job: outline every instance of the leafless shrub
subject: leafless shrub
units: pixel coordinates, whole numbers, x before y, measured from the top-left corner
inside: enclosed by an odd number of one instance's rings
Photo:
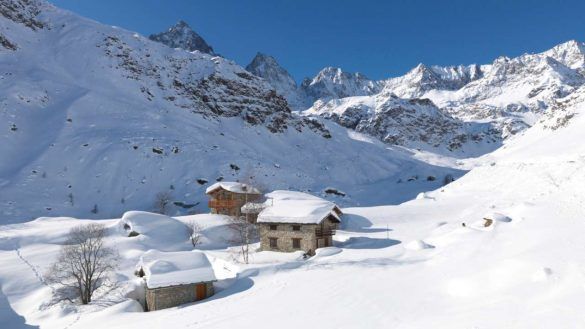
[[[68,300],[72,302],[78,297],[82,304],[87,304],[91,302],[93,295],[97,288],[116,285],[108,279],[117,265],[117,250],[104,246],[104,238],[106,234],[106,226],[99,224],[90,224],[88,225],[81,225],[71,229],[56,261],[51,267],[47,275],[47,281],[55,286],[54,292],[56,300]]]
[[[191,242],[194,247],[201,243],[202,233],[201,233],[203,229],[194,219],[186,223],[189,238]]]
[[[245,217],[231,218],[228,225],[229,229],[233,232],[232,237],[228,241],[229,243],[240,246],[239,253],[241,256],[244,263],[249,264],[249,259],[250,245],[257,241],[259,237],[258,231],[256,225],[247,221]]]

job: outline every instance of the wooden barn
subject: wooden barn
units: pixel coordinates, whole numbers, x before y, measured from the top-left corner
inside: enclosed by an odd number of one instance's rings
[[[216,214],[221,214],[236,217],[242,216],[241,208],[244,204],[262,199],[262,194],[259,189],[256,188],[247,184],[236,182],[219,182],[212,185],[206,189],[206,193],[210,198],[208,203],[211,213]]]
[[[182,304],[195,302],[209,297],[214,294],[213,282],[217,281],[212,267],[206,255],[199,251],[165,252],[150,250],[143,255],[136,271],[137,275],[143,277],[145,281],[145,308],[148,312],[177,306]]]
[[[288,191],[275,191],[266,195],[267,199],[265,208],[258,214],[257,223],[260,234],[261,250],[289,252],[301,250],[312,256],[317,248],[333,246],[333,236],[341,221],[342,212],[336,204],[328,201],[305,193]]]

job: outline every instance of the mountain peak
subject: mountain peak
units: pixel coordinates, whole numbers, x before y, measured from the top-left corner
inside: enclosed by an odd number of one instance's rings
[[[572,69],[575,69],[581,72],[585,72],[585,43],[580,42],[575,40],[569,40],[569,41],[562,43],[543,53],[543,55],[553,58],[563,64]]]
[[[179,20],[175,25],[170,28],[165,32],[155,34],[148,36],[151,40],[162,43],[172,48],[181,48],[190,51],[198,51],[212,55],[216,55],[212,47],[198,34],[190,27],[188,23],[183,20]]]
[[[277,61],[273,56],[259,52],[257,52],[257,53],[253,59],[250,63],[246,68],[249,72],[255,73],[250,70],[254,70],[254,67],[257,67],[261,65],[267,65],[277,67],[281,67]]]
[[[298,109],[303,108],[304,104],[298,92],[296,82],[293,77],[289,74],[287,70],[282,67],[273,56],[258,52],[250,63],[246,66],[246,70],[253,74],[262,78],[268,82],[278,93],[286,98],[290,106],[294,109]]]
[[[185,21],[183,20],[179,20],[175,25],[174,27],[177,28],[187,28],[191,29],[190,28],[189,24]]]

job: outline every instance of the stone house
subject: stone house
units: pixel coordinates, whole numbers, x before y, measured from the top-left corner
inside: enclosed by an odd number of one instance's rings
[[[314,254],[316,249],[333,245],[333,236],[341,221],[342,213],[338,206],[331,202],[305,193],[288,191],[275,191],[266,195],[267,199],[265,208],[258,214],[257,223],[260,236],[261,250],[279,251],[284,252],[303,251],[310,255]]]
[[[136,274],[145,280],[145,310],[152,311],[173,307],[183,304],[195,302],[209,297],[214,294],[213,282],[217,281],[214,271],[206,255],[199,251],[165,252],[154,250],[149,250],[142,257],[137,267]]]
[[[212,214],[221,214],[234,217],[238,217],[242,215],[241,208],[244,204],[262,199],[262,194],[259,189],[256,188],[247,184],[236,182],[219,182],[212,185],[206,189],[206,193],[210,198],[208,205]]]

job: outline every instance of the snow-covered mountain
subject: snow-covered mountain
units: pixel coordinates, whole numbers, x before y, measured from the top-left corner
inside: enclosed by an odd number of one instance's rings
[[[286,98],[290,106],[295,110],[301,111],[310,107],[315,101],[320,100],[340,99],[345,97],[356,96],[372,95],[379,92],[382,86],[380,82],[374,81],[369,79],[361,73],[351,73],[343,71],[339,68],[327,67],[322,70],[313,78],[305,78],[299,87],[294,78],[278,63],[274,57],[262,53],[258,53],[246,68],[249,72],[266,80],[278,93]]]
[[[493,122],[502,130],[504,139],[534,124],[538,119],[556,100],[569,94],[585,83],[584,69],[585,53],[583,44],[575,41],[569,41],[544,52],[536,54],[527,54],[514,58],[500,57],[491,64],[479,66],[473,65],[469,67],[465,74],[448,75],[449,79],[441,78],[440,74],[434,75],[427,72],[437,72],[442,69],[435,67],[431,70],[425,70],[421,65],[403,77],[388,80],[385,87],[385,92],[393,92],[399,96],[408,98],[415,97],[429,98],[438,106],[454,116],[466,121],[479,120],[488,120]],[[451,80],[458,81],[455,84],[446,83]]]
[[[246,70],[255,75],[264,79],[275,89],[277,93],[285,97],[292,109],[304,109],[307,105],[307,101],[300,91],[294,78],[282,67],[279,64],[274,57],[259,52],[246,67]]]
[[[492,151],[501,146],[501,133],[489,123],[467,122],[454,118],[437,107],[428,99],[402,99],[393,94],[381,93],[374,96],[358,96],[332,100],[324,102],[319,100],[308,110],[303,113],[310,116],[318,116],[332,120],[343,126],[377,138],[385,143],[423,150],[446,155],[456,155],[469,157],[482,155]]]
[[[212,47],[184,21],[180,20],[179,22],[167,30],[167,31],[156,34],[150,35],[149,39],[162,43],[172,48],[181,48],[190,51],[198,51],[212,55],[216,55]]]
[[[527,54],[514,58],[500,57],[491,64],[447,67],[419,65],[403,76],[376,83],[384,88],[377,94],[361,98],[333,99],[328,102],[317,102],[305,113],[333,119],[349,127],[371,134],[388,143],[412,146],[423,143],[422,148],[441,152],[441,148],[456,152],[460,147],[451,147],[446,135],[441,143],[434,143],[442,138],[425,139],[426,134],[412,134],[413,129],[429,129],[428,120],[411,120],[401,130],[401,139],[393,138],[396,132],[394,120],[387,124],[388,116],[379,116],[390,108],[403,109],[395,100],[395,95],[403,99],[400,103],[416,103],[432,101],[443,114],[460,121],[458,125],[437,125],[437,132],[446,127],[450,135],[466,136],[460,146],[469,141],[475,151],[462,153],[467,156],[493,150],[501,141],[533,125],[545,112],[553,110],[556,101],[574,92],[585,83],[585,44],[574,41],[569,41],[544,52],[536,54]],[[359,111],[360,126],[354,122]],[[481,146],[482,141],[489,141],[489,147]],[[438,122],[433,122],[429,126],[435,126]]]
[[[355,96],[363,96],[375,94],[381,90],[379,82],[371,80],[361,73],[352,73],[346,72],[339,68],[327,67],[322,70],[312,79],[307,78],[302,82],[301,87],[302,91],[311,102],[318,100],[325,100]]]
[[[175,211],[206,211],[204,187],[218,180],[250,180],[269,189],[289,188],[323,194],[327,186],[350,192],[338,202],[349,204],[372,204],[401,202],[413,197],[420,191],[441,186],[444,175],[461,175],[461,171],[429,165],[341,127],[291,113],[286,101],[262,79],[253,75],[231,61],[203,53],[171,48],[129,31],[100,24],[59,9],[41,0],[6,0],[0,8],[0,29],[4,46],[0,47],[0,121],[5,126],[0,132],[0,212],[3,222],[56,214],[90,217],[111,217],[129,209],[152,209],[157,192],[169,192],[176,203]]]

